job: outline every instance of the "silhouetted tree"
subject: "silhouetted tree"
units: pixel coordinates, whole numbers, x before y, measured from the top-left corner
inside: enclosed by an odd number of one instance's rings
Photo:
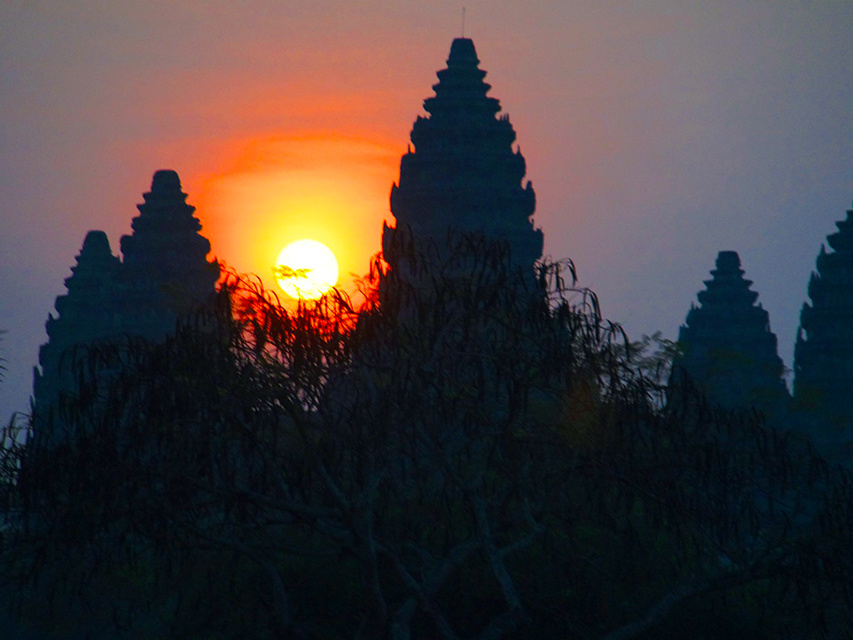
[[[838,635],[851,627],[844,613],[851,602],[851,482],[799,444],[763,427],[755,415],[722,412],[684,386],[673,399],[635,356],[620,328],[602,319],[594,293],[576,288],[572,264],[542,265],[535,276],[511,268],[505,252],[466,236],[436,266],[427,255],[410,256],[405,273],[387,272],[377,260],[363,284],[365,302],[357,307],[340,293],[287,310],[254,282],[232,276],[222,287],[216,304],[181,322],[174,336],[160,345],[130,340],[79,353],[80,392],[60,412],[67,433],[59,445],[6,450],[4,575],[15,582],[23,618],[49,605],[55,620],[92,637],[109,637],[502,638],[516,637],[663,638],[761,637]]]
[[[3,355],[0,349],[0,382],[2,382],[5,376],[6,370],[6,364],[7,360]],[[6,332],[4,330],[0,330],[0,344],[2,341],[3,336]]]

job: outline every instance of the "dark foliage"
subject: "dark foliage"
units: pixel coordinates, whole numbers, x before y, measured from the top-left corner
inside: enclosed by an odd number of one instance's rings
[[[39,439],[4,450],[3,570],[19,619],[48,637],[207,638],[716,638],[841,637],[851,629],[846,612],[853,601],[853,569],[849,557],[853,522],[850,476],[830,469],[802,443],[787,441],[755,415],[722,412],[686,386],[666,392],[642,354],[636,355],[619,327],[602,319],[594,293],[575,288],[572,264],[542,265],[535,276],[514,271],[502,250],[462,237],[443,263],[422,254],[410,256],[404,275],[386,271],[379,260],[362,284],[365,301],[357,307],[340,293],[288,310],[252,281],[231,276],[214,304],[181,322],[174,336],[161,345],[126,340],[76,354],[81,389],[54,413],[64,435],[58,443]]]

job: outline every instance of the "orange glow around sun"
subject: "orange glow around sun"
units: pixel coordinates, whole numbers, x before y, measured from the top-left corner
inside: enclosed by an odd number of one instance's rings
[[[189,200],[196,207],[203,226],[202,233],[211,240],[214,255],[239,272],[260,276],[266,288],[278,290],[273,266],[282,247],[300,238],[312,238],[328,246],[337,257],[340,267],[339,289],[353,291],[351,273],[360,276],[367,272],[370,258],[380,249],[382,222],[391,219],[388,202],[391,184],[397,178],[399,158],[404,150],[397,144],[383,144],[358,138],[335,135],[313,134],[300,136],[260,138],[239,146],[229,167],[202,180],[202,194]]]

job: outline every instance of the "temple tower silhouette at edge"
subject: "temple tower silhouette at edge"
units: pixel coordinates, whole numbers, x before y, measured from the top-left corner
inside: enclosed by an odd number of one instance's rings
[[[808,286],[809,301],[803,304],[794,356],[794,401],[799,416],[808,427],[812,438],[821,450],[835,458],[853,460],[853,208],[844,220],[836,222],[837,231],[827,236],[831,252],[822,244],[816,260],[817,272],[812,272]]]
[[[436,95],[423,101],[428,117],[418,116],[413,126],[409,151],[401,158],[399,183],[392,186],[389,204],[397,227],[384,226],[382,243],[384,257],[393,269],[402,268],[401,237],[410,235],[415,250],[441,252],[447,249],[449,237],[463,235],[480,237],[487,242],[502,245],[508,250],[513,264],[522,267],[531,267],[542,256],[543,232],[534,228],[531,218],[535,209],[535,194],[530,181],[521,186],[527,167],[520,150],[511,148],[517,137],[507,115],[498,115],[501,109],[499,101],[486,95],[491,86],[483,81],[486,72],[480,69],[473,40],[458,37],[452,43],[446,68],[437,72],[439,82],[433,86]]]
[[[681,371],[685,372],[710,400],[728,409],[744,409],[755,407],[778,422],[778,418],[787,407],[790,397],[783,378],[784,366],[778,354],[776,336],[770,329],[768,312],[756,303],[759,294],[750,289],[751,281],[744,278],[739,256],[735,251],[720,251],[716,259],[716,268],[711,271],[712,279],[704,281],[706,289],[697,294],[699,306],[692,305],[678,334],[683,355],[674,363],[674,380],[678,380]]]

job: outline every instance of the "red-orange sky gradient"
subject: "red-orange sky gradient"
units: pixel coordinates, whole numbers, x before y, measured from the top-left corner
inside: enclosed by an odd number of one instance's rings
[[[377,235],[384,221],[393,219],[388,210],[389,176],[393,176],[399,161],[398,146],[376,140],[344,136],[330,132],[314,132],[310,134],[242,141],[229,150],[231,156],[220,171],[199,177],[200,189],[196,204],[205,232],[215,240],[215,253],[236,270],[261,276],[267,287],[273,287],[272,267],[280,250],[292,241],[303,238],[315,239],[329,246],[338,258],[341,272],[340,287],[351,292],[353,277],[363,275],[371,257],[378,250]]]
[[[379,250],[382,221],[389,218],[388,198],[410,130],[461,26],[461,4],[447,1],[327,0],[149,0],[145,2],[7,0],[0,4],[0,331],[0,353],[10,369],[0,387],[0,418],[25,408],[46,318],[89,229],[105,229],[116,254],[156,169],[176,169],[217,256],[239,271],[257,273],[272,287],[271,268],[277,252],[290,240],[309,236],[328,244],[340,258],[343,284],[367,269],[369,256]],[[544,230],[546,254],[575,260],[583,283],[597,290],[606,315],[623,323],[633,337],[660,329],[673,339],[719,250],[737,250],[778,335],[782,357],[789,367],[799,311],[820,244],[853,202],[853,2],[842,0],[808,3],[781,1],[647,2],[467,0],[466,35],[472,37],[493,92],[511,118],[537,194],[536,224]]]

